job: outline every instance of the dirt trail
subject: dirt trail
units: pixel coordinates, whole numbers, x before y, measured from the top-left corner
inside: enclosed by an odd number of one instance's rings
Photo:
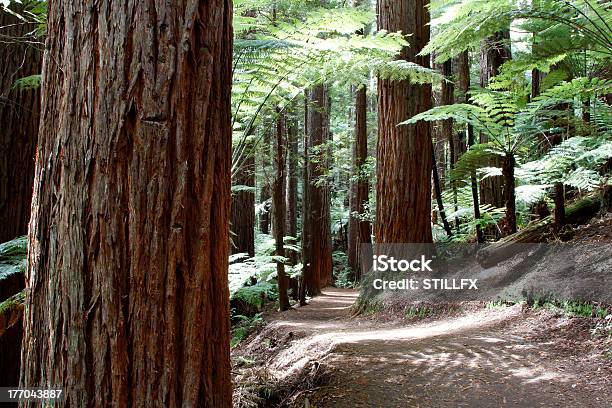
[[[528,315],[518,306],[497,310],[482,310],[440,320],[410,324],[387,323],[361,318],[351,318],[349,309],[357,297],[357,290],[328,289],[307,306],[274,315],[266,330],[251,342],[251,347],[259,347],[267,336],[275,336],[268,364],[275,376],[281,378],[314,365],[321,365],[330,373],[327,385],[300,396],[295,405],[304,407],[304,398],[313,407],[578,407],[608,407],[612,405],[610,364],[593,363],[593,355],[574,349],[559,350],[552,339],[529,336],[544,324],[561,327],[571,319]]]

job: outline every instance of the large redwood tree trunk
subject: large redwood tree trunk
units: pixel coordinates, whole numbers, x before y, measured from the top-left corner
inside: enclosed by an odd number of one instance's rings
[[[396,127],[397,124],[419,113],[431,108],[431,86],[413,84],[408,81],[394,81],[380,79],[378,88],[379,136],[377,151],[377,203],[375,233],[376,241],[380,243],[409,242],[414,243],[426,243],[432,241],[431,219],[431,174],[432,164],[430,124],[423,121],[415,125]],[[429,14],[427,0],[410,1],[406,0],[378,0],[378,28],[394,32],[413,33],[408,39],[411,45],[402,51],[401,58],[428,67],[430,57],[416,57],[419,52],[429,40]]]
[[[18,236],[27,234],[34,178],[35,158],[40,112],[40,88],[28,89],[13,86],[16,80],[33,75],[40,74],[42,62],[42,46],[35,43],[37,39],[29,34],[37,28],[33,25],[25,23],[0,7],[0,60],[2,64],[0,71],[0,243],[8,241]],[[23,9],[17,4],[11,4],[10,9],[19,12]]]
[[[252,187],[252,190],[242,188],[238,191],[233,193],[232,198],[231,224],[230,228],[232,232],[231,239],[233,244],[231,250],[231,254],[246,253],[252,257],[254,256],[255,200],[254,187],[255,189],[255,159],[252,153],[252,146],[249,144],[246,149],[248,155],[233,176],[232,184],[235,186]]]
[[[366,210],[369,198],[369,184],[367,178],[362,173],[362,167],[366,162],[368,153],[367,144],[367,89],[363,86],[355,90],[355,133],[352,151],[353,178],[350,184],[350,210],[348,230],[348,263],[352,270],[353,276],[356,281],[360,281],[362,275],[360,257],[360,250],[361,244],[366,244],[371,242],[371,230],[370,223],[354,216],[354,213],[363,214]]]
[[[308,224],[307,242],[305,248],[309,253],[307,257],[309,264],[305,278],[306,291],[312,296],[320,293],[320,289],[331,282],[332,274],[332,260],[331,225],[329,187],[325,178],[327,174],[328,162],[326,144],[329,139],[329,98],[327,90],[324,85],[317,85],[308,92],[308,141],[307,149],[308,161],[308,178],[306,187],[308,202],[307,208],[308,212],[304,214],[304,222]]]
[[[49,2],[48,36],[43,73],[42,115],[29,240],[30,245],[21,386],[64,386],[65,406],[76,407],[106,406],[231,407],[228,276],[231,145],[230,97],[232,45],[232,8],[230,0],[152,2],[98,2],[74,0]]]
[[[310,209],[309,182],[309,177],[310,161],[308,148],[309,142],[308,120],[309,116],[309,93],[306,89],[304,93],[304,133],[303,142],[304,170],[302,176],[303,191],[302,200],[302,244],[301,248],[302,252],[302,272],[299,284],[299,301],[301,306],[306,305],[306,295],[315,296],[321,293],[318,283],[318,277],[315,278],[312,271],[310,259],[311,255]]]

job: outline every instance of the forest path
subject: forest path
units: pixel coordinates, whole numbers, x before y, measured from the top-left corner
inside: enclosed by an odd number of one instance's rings
[[[354,290],[328,288],[308,305],[275,315],[271,324],[277,333],[285,333],[288,345],[270,360],[270,367],[280,378],[306,367],[315,360],[329,370],[330,381],[307,396],[311,407],[588,407],[609,407],[612,400],[609,366],[596,368],[579,353],[562,354],[549,339],[532,339],[522,336],[543,323],[525,315],[519,306],[496,310],[484,309],[440,320],[414,323],[384,323],[350,315],[350,308],[359,293]],[[303,399],[298,406],[304,406]]]

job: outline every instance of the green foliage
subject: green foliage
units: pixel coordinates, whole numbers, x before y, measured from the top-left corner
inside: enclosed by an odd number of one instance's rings
[[[549,54],[558,55],[565,52],[587,49],[600,54],[612,56],[612,18],[610,9],[594,0],[542,0],[530,3],[519,0],[467,0],[446,5],[443,15],[437,21],[437,33],[422,51],[422,55],[434,53],[438,62],[442,62],[470,48],[478,48],[481,41],[500,31],[507,30],[512,24],[525,31],[539,33],[544,44],[540,44],[540,49],[550,50]]]
[[[24,236],[2,244],[0,244],[0,280],[10,275],[20,273],[24,273],[26,268],[27,254],[27,237]]]
[[[414,319],[421,320],[434,315],[436,310],[426,305],[422,305],[420,306],[407,306],[404,311],[404,314],[407,319]]]
[[[231,348],[235,347],[248,337],[252,333],[261,329],[266,323],[261,314],[259,313],[252,317],[249,317],[241,315],[234,316],[234,318],[238,320],[238,323],[233,326],[232,331],[232,335],[230,343]]]
[[[527,303],[535,310],[544,309],[550,310],[556,313],[571,317],[599,318],[603,318],[609,315],[609,312],[607,308],[599,306],[591,302],[586,302],[578,300],[561,300],[536,297],[535,298],[529,299]]]
[[[41,74],[36,74],[38,75],[33,75],[18,79],[13,85],[13,88],[22,90],[37,89],[40,87],[41,79]]]
[[[352,277],[353,274],[351,269],[348,265],[348,258],[347,254],[341,251],[334,251],[332,254],[333,271],[334,283],[336,287],[343,288],[354,288],[357,284]]]

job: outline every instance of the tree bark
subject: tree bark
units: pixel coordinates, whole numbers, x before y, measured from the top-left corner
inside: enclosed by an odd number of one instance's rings
[[[516,209],[515,178],[514,174],[516,163],[515,157],[511,154],[507,154],[502,160],[502,170],[504,182],[504,199],[506,211],[506,215],[505,219],[506,223],[507,235],[517,232]]]
[[[481,219],[480,207],[477,177],[475,171],[471,171],[470,178],[472,197],[473,201],[474,215],[476,222],[476,237],[478,243],[484,243],[485,239],[484,234],[481,227],[479,223]],[[467,125],[467,141],[468,149],[474,145],[475,136],[474,135],[474,131],[472,125]]]
[[[455,103],[454,90],[454,85],[452,81],[452,60],[450,59],[443,63],[442,68],[442,73],[448,80],[448,82],[442,82],[442,105],[451,105]],[[457,148],[457,144],[453,132],[453,119],[449,119],[442,122],[442,127],[443,137],[448,140],[449,151],[449,155],[448,159],[451,172],[454,171],[455,164],[457,160],[457,156],[456,152]],[[454,212],[458,212],[458,203],[456,183],[451,178],[451,188],[453,195]],[[459,230],[460,221],[458,217],[455,217],[455,228]]]
[[[433,164],[432,167],[434,186],[434,190],[435,196],[440,214],[443,224],[443,226],[448,236],[451,237],[452,235],[452,231],[445,212],[442,197],[442,192],[441,185],[438,173],[438,169],[436,165],[436,161],[435,154],[433,154],[432,157]]]
[[[467,50],[458,55],[457,60],[457,74],[458,78],[457,83],[458,84],[457,89],[458,92],[457,99],[460,103],[469,103],[470,101],[468,93],[470,88],[470,66],[469,53]],[[476,173],[472,172],[470,175],[470,180],[473,203],[474,216],[477,223],[476,226],[476,237],[478,243],[484,243],[484,235],[480,226],[478,223],[481,219],[479,194]],[[465,132],[466,136],[465,151],[475,144],[475,137],[473,127],[470,125],[466,125]]]
[[[289,242],[295,246],[297,243],[298,195],[298,175],[297,166],[299,158],[298,153],[298,125],[294,116],[287,123],[287,147],[285,198],[286,211],[285,224],[285,235],[291,237]],[[297,278],[288,278],[289,288],[292,292],[292,299],[298,300],[299,283]],[[291,250],[286,255],[290,265],[295,266],[299,261],[298,252]]]
[[[31,33],[36,27],[32,24],[27,24],[0,7],[0,33],[4,38],[0,43],[0,59],[3,63],[0,74],[0,243],[8,241],[27,234],[33,187],[36,149],[40,111],[40,88],[28,89],[15,87],[15,80],[41,73],[43,46],[34,44],[37,40]],[[20,13],[23,9],[21,5],[12,3],[10,9]]]
[[[457,103],[469,103],[470,101],[468,92],[470,87],[470,65],[469,52],[466,50],[459,54],[456,58],[456,74],[457,78],[456,80],[455,99]],[[467,138],[467,127],[461,130],[457,135],[456,139],[455,155],[456,161],[460,158],[462,154],[466,152],[468,147]]]
[[[329,139],[329,99],[327,89],[322,85],[317,85],[308,92],[309,99],[308,118],[308,178],[306,187],[308,191],[308,212],[304,214],[305,220],[308,224],[308,239],[306,249],[308,251],[309,273],[306,277],[306,289],[309,295],[314,296],[320,293],[321,288],[331,283],[332,273],[332,260],[331,225],[329,187],[326,179],[328,170],[327,143]]]
[[[66,407],[116,406],[231,407],[228,268],[232,137],[230,105],[232,42],[232,6],[230,0],[154,2],[129,1],[95,3],[75,0],[49,2],[47,51],[44,60],[42,111],[29,244],[27,287],[29,291],[25,307],[21,386],[63,386]]]
[[[350,184],[350,210],[348,232],[348,264],[352,271],[354,279],[358,282],[361,280],[362,272],[360,258],[360,251],[361,245],[371,243],[371,227],[369,222],[358,218],[353,215],[355,213],[363,214],[366,210],[369,198],[369,186],[368,179],[362,173],[362,168],[366,162],[368,153],[367,142],[367,89],[363,86],[355,90],[355,135],[352,152],[353,178]]]
[[[243,190],[233,193],[232,198],[231,226],[233,246],[231,250],[231,254],[246,253],[252,258],[255,254],[254,236],[255,220],[255,196],[254,191]],[[232,184],[236,186],[243,186],[255,188],[255,159],[251,152],[251,146],[247,146],[246,149],[248,156],[233,176]]]
[[[432,242],[431,215],[431,172],[432,166],[430,124],[422,121],[414,125],[397,127],[397,124],[431,108],[431,85],[420,85],[404,81],[394,81],[379,79],[378,93],[379,131],[379,139],[377,149],[377,202],[375,232],[376,241],[380,243],[425,243]],[[414,33],[407,39],[411,45],[402,50],[400,58],[429,68],[429,57],[416,57],[429,39],[429,13],[427,0],[410,1],[406,0],[379,0],[378,5],[378,28],[393,32]]]
[[[484,88],[488,85],[491,79],[498,74],[502,64],[511,59],[511,53],[508,43],[510,39],[510,34],[509,30],[504,30],[496,33],[490,38],[483,40],[481,47],[480,64],[480,86]],[[503,182],[502,177],[489,177],[480,182],[481,203],[491,205],[495,207],[502,207],[504,203]],[[490,165],[494,167],[501,167],[501,161],[497,158],[492,160]],[[484,133],[480,133],[480,143],[488,142],[488,138]]]
[[[262,150],[262,159],[263,179],[260,191],[260,203],[263,204],[263,208],[259,215],[259,231],[264,234],[269,234],[271,221],[270,215],[271,205],[270,201],[271,199],[271,190],[269,180],[268,182],[270,167],[271,147],[271,138],[270,131],[266,128],[262,142],[263,143]]]
[[[555,183],[555,191],[554,202],[555,206],[554,211],[554,217],[555,225],[559,230],[565,223],[565,189],[563,183]]]
[[[304,155],[303,187],[302,208],[302,273],[299,286],[299,301],[301,306],[306,305],[306,294],[313,296],[320,294],[320,287],[315,283],[319,281],[313,277],[310,260],[311,248],[310,225],[310,210],[309,177],[310,162],[308,145],[309,143],[309,131],[308,127],[309,109],[309,94],[307,90],[304,93],[304,137],[303,141]]]
[[[273,201],[272,206],[274,221],[275,255],[281,257],[285,256],[284,242],[285,230],[285,197],[284,193],[285,171],[285,116],[281,110],[277,108],[277,119],[275,149],[275,174],[273,192]],[[279,309],[283,311],[290,308],[288,296],[288,280],[285,271],[283,262],[277,261],[277,277],[279,297]]]
[[[298,199],[298,173],[297,166],[299,157],[298,154],[298,127],[295,119],[291,118],[287,123],[287,159],[286,188],[285,192],[286,214],[285,222],[286,226],[286,235],[295,238],[291,241],[295,244],[297,239]],[[288,257],[292,265],[298,264],[298,257],[296,251],[290,251]]]

